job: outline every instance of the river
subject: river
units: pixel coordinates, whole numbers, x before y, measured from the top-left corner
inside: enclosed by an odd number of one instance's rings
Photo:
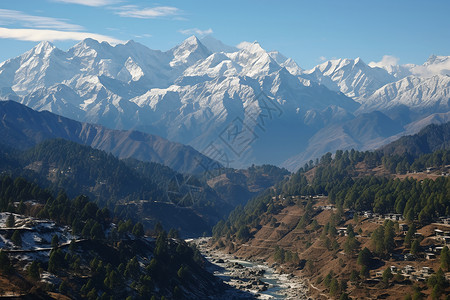
[[[207,260],[212,264],[209,267],[209,271],[223,280],[226,284],[244,292],[253,299],[312,299],[307,296],[308,290],[308,284],[301,280],[301,279],[290,274],[281,274],[261,261],[250,261],[239,259],[226,253],[211,248],[208,242],[210,238],[200,238],[200,239],[191,240],[196,243],[199,249]]]

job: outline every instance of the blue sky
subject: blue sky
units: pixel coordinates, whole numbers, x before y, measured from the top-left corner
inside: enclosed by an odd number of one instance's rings
[[[380,61],[384,55],[389,55],[403,63],[422,64],[431,54],[450,55],[450,0],[379,0],[375,1],[357,0],[299,0],[285,1],[263,0],[216,1],[194,0],[163,1],[107,0],[9,0],[0,2],[0,61],[19,55],[28,50],[41,40],[49,40],[64,51],[87,36],[114,42],[126,41],[132,39],[153,49],[168,50],[194,33],[199,37],[209,34],[227,44],[236,45],[243,41],[257,41],[267,50],[276,50],[293,59],[303,68],[311,68],[325,59],[361,57],[365,62]]]

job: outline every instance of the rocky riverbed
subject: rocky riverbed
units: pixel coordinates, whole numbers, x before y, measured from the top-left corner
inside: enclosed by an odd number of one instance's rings
[[[208,242],[208,237],[194,240],[202,254],[212,263],[209,267],[211,273],[220,278],[227,284],[232,287],[246,293],[249,298],[258,299],[312,299],[307,296],[309,288],[307,283],[296,277],[291,274],[281,274],[261,261],[246,261],[212,248]]]

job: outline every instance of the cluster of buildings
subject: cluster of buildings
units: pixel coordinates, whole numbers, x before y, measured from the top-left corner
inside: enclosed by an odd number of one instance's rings
[[[432,268],[428,267],[417,268],[417,270],[414,266],[408,265],[407,265],[401,268],[393,265],[391,265],[390,268],[392,274],[400,274],[404,277],[409,279],[413,281],[424,281],[434,273],[434,271]],[[383,272],[382,271],[378,271],[377,273],[376,271],[376,278],[381,279],[382,277]]]

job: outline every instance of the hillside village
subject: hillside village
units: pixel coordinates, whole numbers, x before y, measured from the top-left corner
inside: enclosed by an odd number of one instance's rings
[[[448,164],[422,170],[406,171],[402,174],[389,172],[388,167],[399,170],[385,158],[375,158],[373,153],[355,153],[353,157],[351,153],[341,152],[339,158],[324,157],[314,166],[307,166],[267,193],[253,200],[243,209],[234,211],[227,221],[219,224],[213,229],[215,240],[212,246],[243,259],[264,260],[281,272],[294,275],[309,284],[309,292],[317,298],[363,299],[411,299],[430,298],[439,299],[450,292],[448,283],[450,279],[450,223],[448,189]],[[343,169],[342,164],[345,160],[349,161]],[[402,157],[397,157],[395,161],[401,161]],[[375,163],[376,159],[384,163]]]
[[[238,257],[253,259],[263,259],[271,262],[273,266],[287,274],[291,273],[301,278],[307,278],[310,283],[310,291],[317,296],[331,291],[323,279],[330,275],[347,278],[348,282],[347,293],[354,297],[368,297],[368,299],[378,299],[384,292],[394,298],[409,290],[411,286],[423,286],[442,266],[442,255],[444,247],[450,247],[450,217],[443,217],[424,227],[419,227],[414,232],[410,230],[414,223],[406,222],[400,214],[375,214],[369,211],[357,212],[346,209],[339,213],[335,205],[328,204],[328,198],[322,195],[310,197],[291,197],[279,196],[273,197],[273,205],[284,207],[270,219],[263,216],[262,220],[271,220],[267,222],[263,221],[251,232],[254,238],[242,244],[224,242],[225,248]],[[374,262],[366,275],[359,275],[361,267],[357,262],[358,252],[348,253],[345,247],[346,242],[352,234],[362,250],[365,246],[371,248],[373,241],[371,237],[375,229],[391,221],[396,232],[393,238],[394,250],[385,257],[373,257]],[[318,230],[311,225],[302,230],[298,225],[305,212],[296,203],[313,200],[313,223],[320,227],[326,227],[328,221],[337,215],[342,214],[341,220],[334,229],[332,246],[323,235],[323,230]],[[420,242],[415,250],[405,244],[405,240],[412,232],[413,240]],[[386,286],[385,282],[385,270],[390,269],[392,276]],[[446,280],[450,280],[450,269],[444,275]],[[283,253],[280,258],[280,248]],[[353,274],[357,270],[357,277]],[[446,263],[450,263],[450,257]],[[351,278],[352,274],[357,278]]]

